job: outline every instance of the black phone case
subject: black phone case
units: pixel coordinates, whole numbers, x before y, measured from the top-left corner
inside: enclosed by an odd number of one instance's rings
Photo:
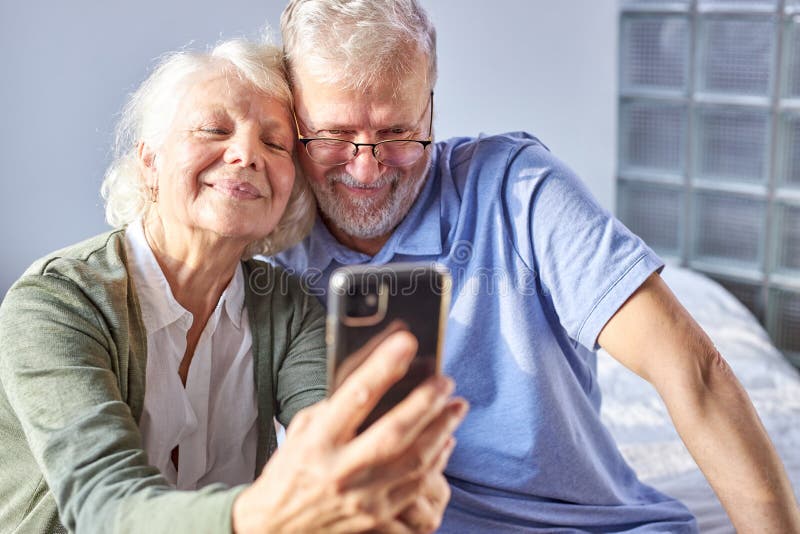
[[[388,411],[423,381],[440,371],[440,357],[449,308],[451,281],[447,267],[437,264],[394,263],[381,266],[354,266],[337,269],[332,275],[329,283],[327,335],[328,355],[328,390],[331,394],[338,384],[359,365],[358,359],[366,356],[368,350],[362,350],[375,336],[386,337],[388,329],[394,331],[398,326],[411,332],[418,338],[418,351],[404,378],[390,388],[360,427],[359,433]],[[350,314],[367,293],[378,297],[378,311],[384,305],[383,312],[363,321]],[[348,358],[355,358],[348,365]]]

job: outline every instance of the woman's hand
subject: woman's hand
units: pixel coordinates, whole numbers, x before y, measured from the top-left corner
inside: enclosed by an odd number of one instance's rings
[[[438,470],[434,470],[425,477],[423,488],[417,499],[398,516],[389,523],[375,530],[387,534],[430,533],[436,531],[439,526],[451,493],[449,485],[443,474]],[[441,467],[443,469],[447,462],[448,452]]]
[[[263,532],[356,532],[374,529],[428,531],[439,524],[449,493],[441,473],[455,444],[451,435],[466,413],[467,405],[463,399],[449,399],[454,386],[450,379],[440,376],[429,379],[383,417],[356,437],[356,430],[388,388],[404,375],[416,351],[416,340],[405,331],[388,336],[331,397],[298,413],[288,429],[285,442],[272,457],[257,480],[237,497],[233,507],[233,528],[236,533]]]

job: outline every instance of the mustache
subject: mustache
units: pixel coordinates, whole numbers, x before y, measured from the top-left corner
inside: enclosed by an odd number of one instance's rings
[[[387,185],[395,185],[399,181],[401,173],[397,170],[393,170],[386,174],[382,175],[376,180],[370,183],[366,184],[356,179],[351,175],[343,170],[336,173],[328,175],[327,181],[330,186],[340,183],[348,187],[366,189],[378,189]]]

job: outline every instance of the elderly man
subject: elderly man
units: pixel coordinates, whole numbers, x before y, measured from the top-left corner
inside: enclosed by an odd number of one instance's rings
[[[464,532],[523,530],[677,532],[696,532],[695,520],[682,504],[640,483],[601,424],[594,351],[600,346],[655,386],[665,402],[678,431],[740,531],[800,532],[800,511],[780,461],[742,387],[709,339],[681,306],[658,275],[663,263],[646,245],[597,205],[575,176],[533,136],[515,134],[432,143],[433,89],[436,77],[435,30],[416,0],[292,0],[283,14],[281,26],[295,100],[300,164],[318,199],[320,215],[311,236],[276,260],[297,272],[323,273],[306,281],[323,289],[332,270],[340,265],[397,261],[437,261],[449,266],[455,276],[444,366],[473,408],[457,435],[458,445],[446,471],[453,492],[441,531]]]

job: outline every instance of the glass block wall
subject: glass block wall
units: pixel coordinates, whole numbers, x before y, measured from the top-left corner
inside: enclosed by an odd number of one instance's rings
[[[710,275],[738,297],[764,324],[778,347],[800,366],[800,0],[621,0],[617,211],[620,218],[663,256]]]

